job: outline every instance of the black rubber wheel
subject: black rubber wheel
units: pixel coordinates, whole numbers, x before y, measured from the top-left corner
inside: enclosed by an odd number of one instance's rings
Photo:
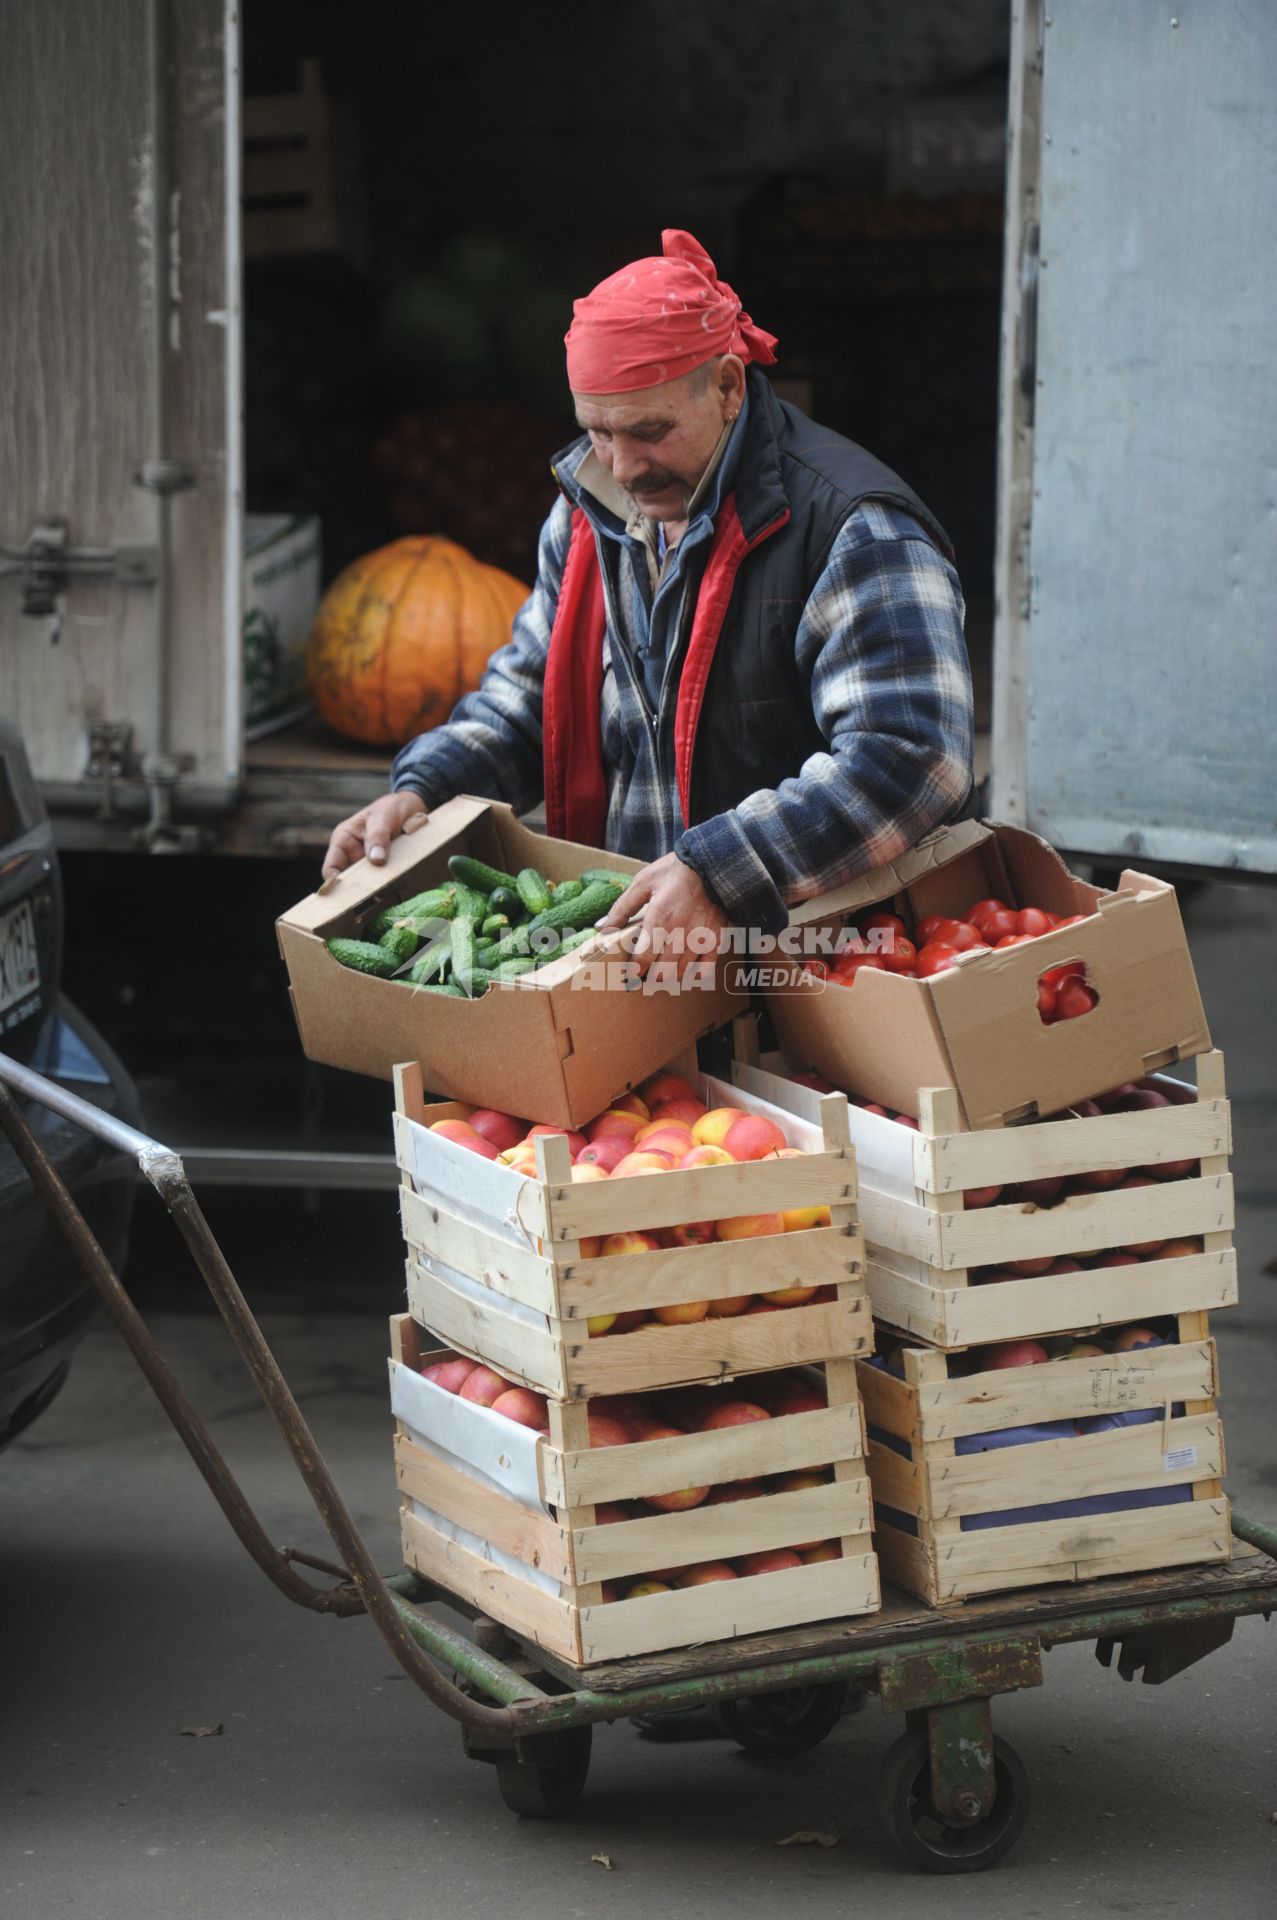
[[[497,1785],[503,1801],[512,1812],[524,1817],[545,1819],[564,1818],[575,1811],[583,1795],[589,1771],[592,1740],[592,1728],[588,1725],[558,1733],[537,1736],[524,1742],[524,1759],[511,1752],[496,1755]]]
[[[1025,1826],[1029,1809],[1030,1791],[1027,1773],[1015,1749],[999,1736],[994,1736],[995,1799],[989,1814],[972,1826],[950,1826],[936,1817],[930,1802],[930,1748],[926,1726],[908,1729],[884,1757],[878,1780],[878,1807],[888,1829],[912,1860],[931,1873],[979,1872],[993,1865],[1010,1850]]]
[[[865,1704],[861,1689],[848,1690],[844,1682],[739,1698],[716,1704],[714,1714],[723,1732],[750,1753],[776,1757],[791,1756],[815,1746],[830,1733],[844,1712]]]

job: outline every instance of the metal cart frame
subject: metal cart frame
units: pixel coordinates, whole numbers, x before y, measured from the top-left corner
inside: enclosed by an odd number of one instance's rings
[[[1025,1826],[1028,1778],[1015,1751],[992,1730],[991,1703],[998,1695],[1042,1683],[1042,1652],[1072,1641],[1094,1640],[1098,1658],[1126,1678],[1161,1684],[1230,1640],[1236,1619],[1277,1609],[1277,1531],[1233,1516],[1239,1550],[1225,1566],[1122,1578],[1003,1596],[936,1613],[889,1592],[880,1614],[619,1662],[583,1673],[514,1638],[493,1621],[472,1616],[472,1638],[421,1608],[434,1600],[461,1604],[408,1572],[382,1577],[202,1213],[178,1155],[16,1062],[0,1054],[0,1126],[111,1316],[246,1551],[287,1598],[315,1612],[369,1615],[392,1655],[431,1702],[460,1723],[467,1755],[494,1763],[502,1796],[513,1811],[537,1818],[571,1813],[586,1786],[593,1724],[690,1707],[712,1708],[724,1733],[756,1751],[779,1755],[815,1745],[848,1706],[877,1691],[886,1711],[905,1713],[907,1729],[882,1762],[878,1802],[889,1827],[914,1862],[932,1872],[978,1871],[1005,1855]],[[132,1157],[172,1216],[331,1536],[337,1562],[272,1544],[71,1197],[34,1138],[13,1096],[15,1092],[49,1108]],[[328,1576],[336,1584],[317,1586],[301,1569]]]

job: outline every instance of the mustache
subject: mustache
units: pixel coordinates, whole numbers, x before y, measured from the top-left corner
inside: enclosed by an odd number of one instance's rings
[[[654,469],[627,489],[635,499],[640,500],[647,496],[658,495],[675,488],[688,492],[685,482],[677,475],[667,470]]]

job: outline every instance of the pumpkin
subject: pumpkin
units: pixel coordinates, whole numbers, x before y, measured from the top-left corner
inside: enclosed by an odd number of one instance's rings
[[[401,538],[349,564],[329,587],[322,601],[308,643],[307,672],[312,696],[321,718],[338,732],[371,745],[395,746],[446,721],[459,698],[477,687],[491,655],[510,639],[513,617],[530,591],[502,569],[479,562],[462,546],[438,535]]]

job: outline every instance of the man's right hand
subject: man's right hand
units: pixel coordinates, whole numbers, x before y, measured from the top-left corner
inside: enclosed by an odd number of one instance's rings
[[[381,796],[334,828],[323,863],[324,878],[338,874],[365,855],[374,864],[384,864],[390,842],[400,833],[413,830],[428,818],[428,809],[419,795],[408,790]]]

